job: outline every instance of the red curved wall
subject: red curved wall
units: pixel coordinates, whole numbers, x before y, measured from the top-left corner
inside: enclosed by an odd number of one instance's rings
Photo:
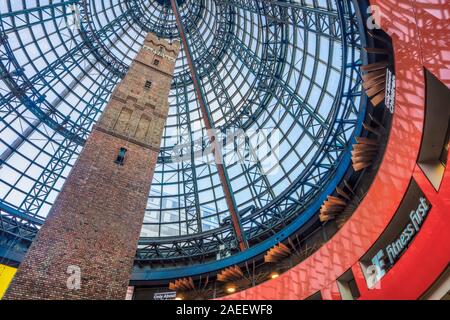
[[[275,279],[262,284],[223,298],[224,299],[304,299],[320,290],[324,299],[341,299],[336,280],[351,267],[361,295],[360,299],[417,299],[434,283],[450,262],[450,166],[447,166],[439,192],[437,193],[416,163],[422,137],[425,103],[425,67],[450,88],[450,2],[446,0],[373,0],[372,4],[377,5],[382,15],[381,26],[392,37],[394,46],[397,83],[396,104],[392,127],[387,148],[377,176],[368,193],[354,214],[339,232],[320,249],[306,260]],[[412,177],[414,178],[431,204],[432,208],[420,231],[413,240],[409,248],[381,280],[378,289],[368,289],[359,262],[361,258],[371,247],[386,228],[403,199]]]

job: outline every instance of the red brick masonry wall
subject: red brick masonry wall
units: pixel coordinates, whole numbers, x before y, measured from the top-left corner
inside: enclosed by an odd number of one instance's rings
[[[4,298],[9,299],[125,299],[128,284],[142,224],[151,181],[157,158],[162,134],[168,110],[168,96],[175,62],[179,49],[179,42],[170,44],[149,34],[144,45],[126,76],[115,90],[99,124],[95,127],[42,228],[29,250]],[[115,163],[119,150],[123,147],[127,149],[124,165]],[[144,88],[147,81],[153,82],[150,88]],[[78,270],[80,277],[77,283]],[[155,58],[160,62],[155,64]]]

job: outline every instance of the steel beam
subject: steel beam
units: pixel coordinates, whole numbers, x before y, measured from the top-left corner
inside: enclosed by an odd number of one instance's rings
[[[249,247],[243,233],[240,219],[238,215],[237,206],[234,199],[230,182],[226,171],[223,164],[224,161],[221,146],[217,145],[217,138],[214,133],[215,129],[211,115],[208,109],[205,97],[200,86],[200,81],[196,70],[193,63],[192,55],[178,9],[178,4],[176,0],[171,0],[172,9],[174,13],[182,42],[184,47],[195,90],[197,95],[202,115],[211,145],[211,149],[215,160],[217,169],[224,193],[226,202],[229,209],[233,227],[241,252]]]
[[[298,3],[263,0],[215,0],[220,4],[227,5],[256,14],[260,14],[266,17],[266,19],[280,24],[289,24],[297,27],[301,27],[306,31],[315,33],[334,41],[341,41],[339,29],[339,14],[335,11],[325,10],[315,5],[314,6],[306,4],[302,1],[302,4]],[[261,10],[262,7],[271,8],[277,12],[277,14],[271,13],[263,13]]]

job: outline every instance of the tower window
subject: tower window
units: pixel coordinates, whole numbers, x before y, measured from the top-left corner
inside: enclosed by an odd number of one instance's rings
[[[147,90],[149,90],[151,88],[152,84],[152,82],[150,81],[146,81],[144,88]]]
[[[153,62],[153,65],[158,66],[160,64],[160,60],[159,59],[155,59]]]
[[[124,165],[125,156],[127,151],[127,149],[122,147],[123,148],[120,148],[118,155],[116,159],[115,163],[122,166]]]

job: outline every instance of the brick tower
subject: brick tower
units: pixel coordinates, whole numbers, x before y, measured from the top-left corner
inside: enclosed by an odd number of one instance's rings
[[[115,90],[99,122],[94,128],[46,221],[29,250],[4,298],[9,299],[125,299],[126,293],[143,219],[153,173],[157,159],[162,134],[168,112],[168,98],[176,58],[180,48],[180,42],[169,43],[150,33],[127,74]]]

